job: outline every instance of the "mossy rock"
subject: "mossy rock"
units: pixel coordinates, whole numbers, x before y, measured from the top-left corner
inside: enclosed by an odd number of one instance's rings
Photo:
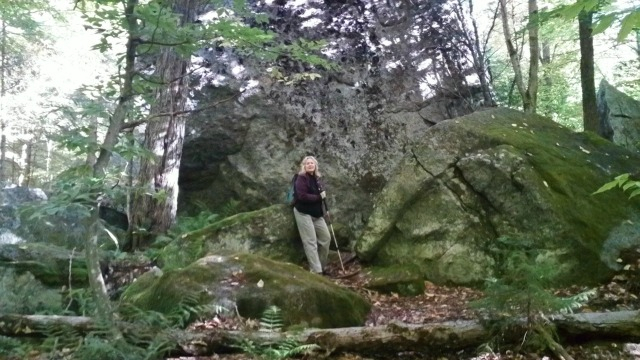
[[[424,293],[425,288],[424,277],[421,269],[413,264],[407,265],[398,265],[387,267],[374,267],[370,269],[365,273],[369,278],[365,288],[388,294],[395,293],[401,296],[416,296]]]
[[[210,252],[214,253],[225,252],[243,252],[257,254],[274,260],[299,263],[304,259],[304,255],[292,211],[291,207],[283,204],[279,204],[251,212],[240,213],[226,218],[199,230],[184,235],[179,241],[183,242],[200,243],[204,253]]]
[[[22,243],[20,244],[6,244],[0,245],[0,266],[12,268],[19,272],[29,272],[37,279],[44,284],[50,286],[68,286],[70,280],[72,286],[85,286],[88,282],[88,274],[86,266],[86,262],[82,253],[74,252],[64,248],[49,244],[39,243]],[[68,273],[71,268],[71,274]]]
[[[257,255],[239,253],[231,255],[208,255],[183,269],[167,271],[159,277],[152,274],[146,274],[127,288],[123,294],[122,300],[145,310],[152,310],[167,314],[178,310],[181,304],[198,305],[218,305],[231,309],[236,306],[242,317],[259,319],[268,307],[274,305],[281,309],[285,326],[304,326],[326,328],[358,326],[363,324],[371,305],[357,293],[339,286],[324,278],[310,273],[293,264],[277,262]]]
[[[379,266],[412,263],[424,269],[426,279],[439,283],[476,284],[491,275],[496,261],[487,250],[498,237],[505,236],[533,241],[537,250],[544,256],[553,256],[563,267],[555,285],[571,283],[591,285],[606,280],[614,271],[601,258],[611,258],[618,255],[604,254],[613,247],[603,245],[612,235],[623,236],[628,232],[614,230],[622,224],[640,217],[640,199],[629,200],[627,195],[617,189],[593,196],[593,192],[619,174],[637,171],[640,155],[590,133],[575,133],[544,117],[507,109],[492,109],[441,122],[427,131],[423,142],[412,147],[376,200],[374,210],[355,248],[360,259]],[[616,244],[639,243],[638,239],[617,239]]]

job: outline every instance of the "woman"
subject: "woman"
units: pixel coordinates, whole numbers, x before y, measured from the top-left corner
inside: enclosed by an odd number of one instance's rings
[[[327,274],[324,270],[327,261],[331,237],[326,223],[323,217],[323,209],[322,202],[325,198],[326,194],[323,188],[317,160],[312,156],[307,156],[302,160],[300,170],[294,186],[295,202],[293,211],[306,256],[309,264],[310,271],[317,274]]]

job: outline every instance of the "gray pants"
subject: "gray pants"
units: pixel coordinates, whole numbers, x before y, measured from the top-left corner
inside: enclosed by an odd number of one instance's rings
[[[327,262],[328,255],[331,238],[327,225],[323,217],[316,218],[306,214],[301,213],[294,208],[294,214],[297,225],[304,249],[309,265],[310,271],[316,273],[321,273]]]

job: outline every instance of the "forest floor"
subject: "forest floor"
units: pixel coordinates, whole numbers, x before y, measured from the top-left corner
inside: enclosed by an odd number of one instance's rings
[[[382,294],[366,289],[367,273],[355,259],[345,264],[345,272],[341,270],[339,263],[328,269],[331,279],[337,284],[351,289],[360,293],[370,301],[372,308],[364,326],[384,325],[393,322],[401,322],[411,324],[422,324],[458,320],[471,320],[478,319],[475,312],[469,303],[482,297],[482,292],[473,288],[450,286],[440,286],[427,282],[425,292],[419,296],[403,297],[393,294]],[[613,277],[611,281],[597,288],[594,296],[577,312],[597,312],[631,310],[640,309],[640,272],[637,266],[628,269]],[[567,352],[577,360],[595,359],[602,360],[628,360],[640,359],[640,344],[603,342],[566,346]],[[464,360],[549,360],[555,357],[550,354],[541,354],[511,349],[502,351],[493,348],[493,352],[482,353],[478,351],[459,352],[455,354],[433,356],[417,352],[405,352],[396,354],[393,359]],[[226,319],[218,318],[211,321],[206,321],[192,325],[194,329],[217,327],[227,329],[239,329],[244,324],[239,324],[237,319]],[[183,360],[245,360],[254,358],[243,354],[219,355],[211,357],[192,357],[172,358]],[[363,357],[353,354],[338,354],[330,357],[339,360],[376,360],[381,358]],[[588,288],[573,287],[559,290],[555,293],[560,296],[570,296],[588,290]],[[349,277],[339,278],[343,274],[355,274]]]

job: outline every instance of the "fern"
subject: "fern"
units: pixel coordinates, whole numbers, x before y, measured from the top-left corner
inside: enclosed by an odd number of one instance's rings
[[[9,268],[0,269],[0,313],[29,314],[58,314],[62,311],[61,306],[61,296],[57,291],[47,288],[38,281],[35,278],[31,273],[27,272],[19,274],[14,270]]]
[[[596,289],[590,289],[570,297],[564,298],[561,300],[565,303],[563,307],[562,305],[559,311],[564,314],[568,314],[573,313],[573,310],[578,309],[586,305],[588,301],[596,295]]]
[[[3,359],[20,359],[26,359],[29,352],[29,347],[24,344],[20,341],[14,338],[6,337],[0,335],[0,354],[3,354]]]
[[[260,320],[260,330],[270,332],[278,332],[282,330],[283,324],[281,309],[274,305],[268,308],[263,312],[263,316]]]
[[[238,208],[240,204],[240,201],[231,199],[228,203],[224,204],[220,212],[221,217],[224,218],[231,216],[237,213],[238,212]]]
[[[624,192],[630,191],[629,199],[634,197],[640,195],[640,181],[632,179],[632,174],[626,173],[617,176],[611,181],[607,183],[602,186],[591,195],[594,195],[608,191],[617,187],[622,189],[623,193]]]
[[[287,359],[296,356],[304,354],[309,354],[321,347],[316,344],[301,344],[296,340],[290,337],[288,337],[283,340],[274,344],[266,345],[259,345],[250,340],[243,339],[236,347],[242,350],[244,353],[260,359],[277,360]]]
[[[546,320],[546,314],[571,311],[584,305],[593,294],[593,289],[567,298],[563,298],[553,295],[549,288],[562,269],[554,258],[546,256],[529,240],[500,237],[489,250],[498,265],[495,270],[496,278],[487,279],[485,290],[485,298],[472,303],[472,306],[488,313],[495,322],[493,330],[498,334],[508,332],[511,325],[520,317],[524,316],[527,321],[527,325],[532,332],[523,343],[530,347],[551,347],[548,339],[552,339],[553,329]]]
[[[316,344],[302,344],[293,338],[289,336],[282,340],[272,344],[266,345],[259,345],[250,340],[244,339],[236,346],[245,353],[261,359],[276,360],[286,359],[303,354],[308,354],[321,347]],[[281,309],[274,305],[269,307],[264,311],[260,321],[260,326],[259,331],[278,332],[282,330],[283,326],[282,314]]]

